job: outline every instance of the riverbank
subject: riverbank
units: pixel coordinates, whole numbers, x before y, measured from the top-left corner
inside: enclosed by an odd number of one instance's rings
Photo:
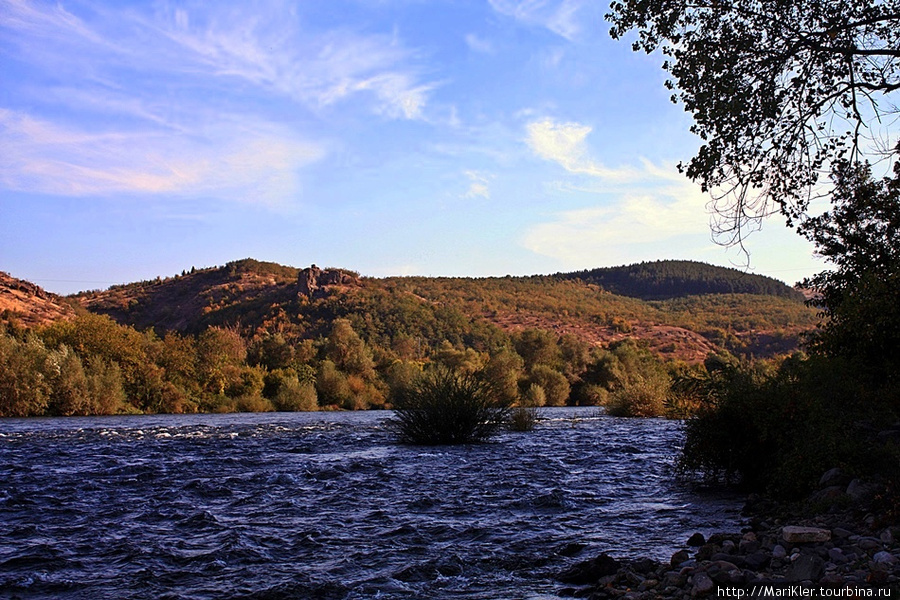
[[[857,480],[841,482],[842,474],[836,470],[823,476],[822,488],[804,502],[788,506],[754,496],[749,499],[744,513],[748,520],[741,532],[716,533],[706,538],[698,533],[685,541],[685,548],[674,553],[668,563],[645,559],[622,561],[606,554],[575,564],[557,577],[566,587],[560,590],[560,596],[592,599],[623,598],[635,600],[750,596],[763,590],[764,594],[754,597],[879,597],[879,590],[883,590],[880,597],[897,597],[900,592],[900,526],[877,511],[888,490],[879,484]]]

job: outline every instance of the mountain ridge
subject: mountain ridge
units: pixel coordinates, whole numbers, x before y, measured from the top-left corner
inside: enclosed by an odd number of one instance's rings
[[[103,291],[82,292],[71,297],[89,311],[108,315],[117,321],[141,329],[197,334],[212,326],[239,327],[249,336],[277,330],[302,339],[323,335],[335,318],[349,318],[370,342],[390,347],[400,338],[413,337],[435,346],[445,339],[462,346],[487,346],[500,332],[513,333],[531,328],[575,335],[594,345],[606,345],[630,336],[642,339],[659,354],[695,362],[720,348],[740,349],[765,355],[796,349],[799,332],[812,326],[814,313],[802,305],[800,294],[777,280],[728,268],[687,261],[663,261],[569,273],[513,277],[360,277],[356,272],[343,269],[324,269],[345,274],[344,284],[328,285],[313,296],[300,281],[309,270],[251,259],[244,259],[167,278],[115,286]],[[699,290],[704,293],[683,293],[687,290]]]

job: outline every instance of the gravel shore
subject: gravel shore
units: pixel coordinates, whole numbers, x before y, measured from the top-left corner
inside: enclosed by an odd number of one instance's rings
[[[776,504],[754,498],[747,504],[748,525],[739,533],[716,533],[707,538],[697,533],[685,542],[685,548],[675,553],[668,564],[646,559],[626,561],[604,554],[578,563],[559,574],[558,580],[567,586],[560,590],[560,595],[579,598],[674,599],[713,597],[877,597],[900,597],[900,527],[884,525],[873,513],[864,513],[867,502],[857,502],[842,510],[836,501],[826,512],[812,516],[807,509],[791,512]],[[848,497],[845,492],[832,494],[833,499]]]

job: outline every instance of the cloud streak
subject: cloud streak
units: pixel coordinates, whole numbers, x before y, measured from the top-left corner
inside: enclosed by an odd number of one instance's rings
[[[235,134],[234,130],[222,131],[205,140],[158,134],[153,132],[99,133],[69,129],[21,113],[0,109],[0,146],[9,149],[0,168],[0,185],[10,190],[73,196],[128,194],[210,195],[236,201],[259,203],[276,207],[299,192],[299,170],[322,157],[324,150],[264,126]]]
[[[642,178],[645,174],[640,171],[629,168],[611,169],[590,158],[586,142],[587,135],[592,131],[591,127],[572,122],[560,123],[548,118],[528,123],[526,141],[533,153],[543,159],[557,163],[570,173],[590,176],[608,181],[623,182],[632,181]]]
[[[562,37],[571,41],[580,37],[583,31],[583,23],[592,20],[583,14],[590,5],[583,0],[489,0],[491,7],[499,13],[530,25],[543,27]]]
[[[467,170],[464,174],[469,180],[469,188],[462,198],[470,199],[481,198],[488,200],[491,198],[490,185],[491,176],[475,171]]]
[[[56,87],[18,85],[18,96],[32,95],[27,108],[0,107],[0,141],[7,156],[0,166],[0,185],[10,190],[76,196],[134,193],[169,195],[201,194],[274,206],[294,201],[301,190],[301,170],[326,155],[325,147],[304,131],[321,122],[323,110],[337,106],[390,120],[424,120],[430,94],[437,84],[422,80],[415,66],[416,54],[392,35],[362,34],[346,29],[305,31],[288,4],[262,3],[251,12],[244,8],[180,9],[143,13],[134,8],[110,9],[81,4],[77,15],[56,4],[15,0],[0,0],[0,26],[4,47],[24,73],[52,73]]]
[[[536,156],[559,165],[570,175],[579,177],[582,182],[587,178],[587,185],[564,182],[558,187],[565,192],[587,194],[596,198],[597,206],[555,213],[551,220],[531,227],[522,238],[522,245],[536,253],[552,257],[570,265],[596,264],[598,260],[613,265],[620,257],[644,255],[659,257],[660,245],[682,236],[697,236],[710,231],[706,207],[709,199],[700,189],[679,175],[673,167],[662,166],[643,160],[640,167],[609,168],[592,158],[587,141],[592,128],[575,122],[560,123],[550,119],[539,119],[528,124],[526,143]]]

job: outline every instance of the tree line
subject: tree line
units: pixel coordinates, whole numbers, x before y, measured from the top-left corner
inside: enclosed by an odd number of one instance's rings
[[[522,406],[605,405],[615,414],[646,416],[681,410],[669,397],[673,378],[698,367],[663,361],[635,340],[626,340],[602,349],[573,336],[533,328],[511,335],[496,331],[477,348],[459,341],[426,342],[398,335],[382,346],[376,337],[367,339],[349,318],[335,318],[326,334],[313,338],[293,338],[270,332],[243,335],[237,328],[211,327],[197,335],[170,332],[160,337],[151,329],[142,332],[104,316],[89,313],[39,328],[24,328],[9,314],[0,325],[0,417],[150,413],[167,413],[388,408],[428,370],[437,367],[484,381],[505,404]]]

